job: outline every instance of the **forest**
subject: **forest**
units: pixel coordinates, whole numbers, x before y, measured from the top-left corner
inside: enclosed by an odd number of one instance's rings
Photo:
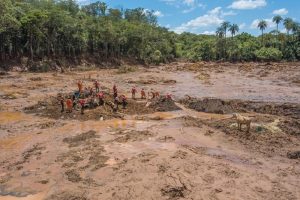
[[[66,60],[79,63],[83,60],[90,60],[96,65],[104,63],[120,64],[120,60],[128,58],[143,64],[152,64],[167,63],[179,59],[185,59],[191,61],[278,61],[282,60],[293,61],[300,59],[300,24],[289,17],[284,19],[280,16],[273,16],[273,22],[277,24],[277,29],[268,33],[264,32],[268,26],[267,21],[261,20],[257,28],[261,31],[261,35],[257,37],[246,33],[239,33],[239,26],[226,21],[221,24],[214,35],[206,35],[187,33],[178,34],[166,28],[159,26],[154,11],[141,8],[131,9],[121,9],[111,8],[104,2],[97,2],[81,6],[77,4],[75,0],[0,0],[0,7],[0,60],[2,66],[11,62],[21,62],[25,59],[26,65],[30,67],[37,61],[58,60]],[[287,33],[279,33],[278,26],[282,22]]]

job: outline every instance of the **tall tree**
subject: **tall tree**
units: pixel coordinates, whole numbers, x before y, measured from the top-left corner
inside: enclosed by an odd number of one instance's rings
[[[216,31],[216,36],[220,38],[223,38],[224,34],[224,29],[222,27],[218,27]]]
[[[232,38],[236,35],[237,32],[238,34],[239,30],[239,26],[236,24],[232,24],[231,26],[230,24],[229,31],[231,32]]]
[[[225,36],[225,40],[226,38],[227,31],[230,26],[230,22],[226,21],[225,20],[222,24],[221,22],[221,27],[223,28]]]
[[[267,27],[268,26],[266,21],[265,20],[261,20],[258,24],[258,26],[257,27],[261,30],[262,34],[261,38],[262,36],[262,44],[264,44],[264,31]]]
[[[288,36],[293,27],[293,22],[294,24],[293,19],[289,18],[285,18],[284,21],[284,23],[283,23],[285,27],[285,29],[287,30],[287,34]]]
[[[278,34],[279,32],[279,25],[283,20],[283,18],[279,15],[277,15],[273,17],[272,21],[275,23],[276,23],[277,28],[276,29]]]

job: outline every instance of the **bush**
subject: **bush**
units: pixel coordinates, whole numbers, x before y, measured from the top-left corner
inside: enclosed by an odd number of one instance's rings
[[[271,48],[266,48],[264,47],[260,49],[256,51],[255,50],[255,54],[258,59],[262,61],[280,61],[283,55],[281,51],[275,48],[269,47]]]

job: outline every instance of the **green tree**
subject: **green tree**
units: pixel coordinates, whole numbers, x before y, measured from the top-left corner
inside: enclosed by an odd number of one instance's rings
[[[283,18],[279,15],[277,15],[273,17],[272,21],[275,23],[276,23],[277,28],[276,26],[277,33],[279,33],[279,25],[283,20]]]
[[[291,18],[286,18],[284,19],[284,23],[283,23],[285,28],[287,31],[287,32],[288,37],[291,30],[292,30],[294,22],[293,21]]]
[[[258,28],[260,29],[262,33],[261,38],[262,36],[262,44],[264,44],[264,31],[267,27],[267,22],[265,20],[261,20],[258,24]]]
[[[229,31],[231,32],[232,38],[236,35],[237,32],[238,34],[239,30],[239,26],[236,24],[232,24],[231,26],[230,24]]]

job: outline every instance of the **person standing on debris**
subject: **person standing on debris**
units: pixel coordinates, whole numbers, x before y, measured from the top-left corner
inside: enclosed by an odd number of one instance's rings
[[[83,88],[83,83],[80,79],[77,84],[78,86],[79,93],[81,93]]]
[[[94,85],[95,85],[96,93],[98,93],[99,92],[100,84],[97,80],[95,80]]]
[[[122,95],[121,97],[123,109],[126,109],[127,103],[128,105],[127,99],[125,95]]]
[[[67,109],[69,113],[71,113],[73,108],[73,103],[71,99],[72,98],[68,98],[66,102],[67,106]]]
[[[97,95],[97,96],[99,100],[99,106],[103,106],[104,104],[104,93],[103,92],[99,92]]]
[[[150,92],[152,96],[152,99],[154,99],[156,95],[153,89],[152,88]],[[148,95],[149,95],[149,94],[148,93]]]
[[[89,90],[89,95],[92,96],[93,96],[94,93],[93,88],[94,87],[90,87]]]
[[[119,101],[119,97],[117,95],[114,99],[114,103],[116,108],[118,109]]]
[[[146,93],[144,89],[142,89],[141,92],[141,99],[146,99]]]
[[[113,88],[113,94],[114,100],[117,96],[118,98],[118,93],[116,85],[114,85]]]
[[[137,91],[136,87],[133,87],[131,91],[132,95],[132,99],[136,99],[136,95],[135,97]]]
[[[63,96],[59,95],[58,98],[59,101],[61,105],[61,112],[64,112],[64,102],[65,100]]]
[[[85,104],[86,100],[85,99],[81,99],[80,98],[79,103],[81,106],[81,113],[83,116],[84,112]]]
[[[160,94],[157,90],[155,93],[155,97],[158,98],[160,97]]]
[[[166,98],[168,100],[173,100],[172,97],[173,96],[169,93],[167,93]]]

